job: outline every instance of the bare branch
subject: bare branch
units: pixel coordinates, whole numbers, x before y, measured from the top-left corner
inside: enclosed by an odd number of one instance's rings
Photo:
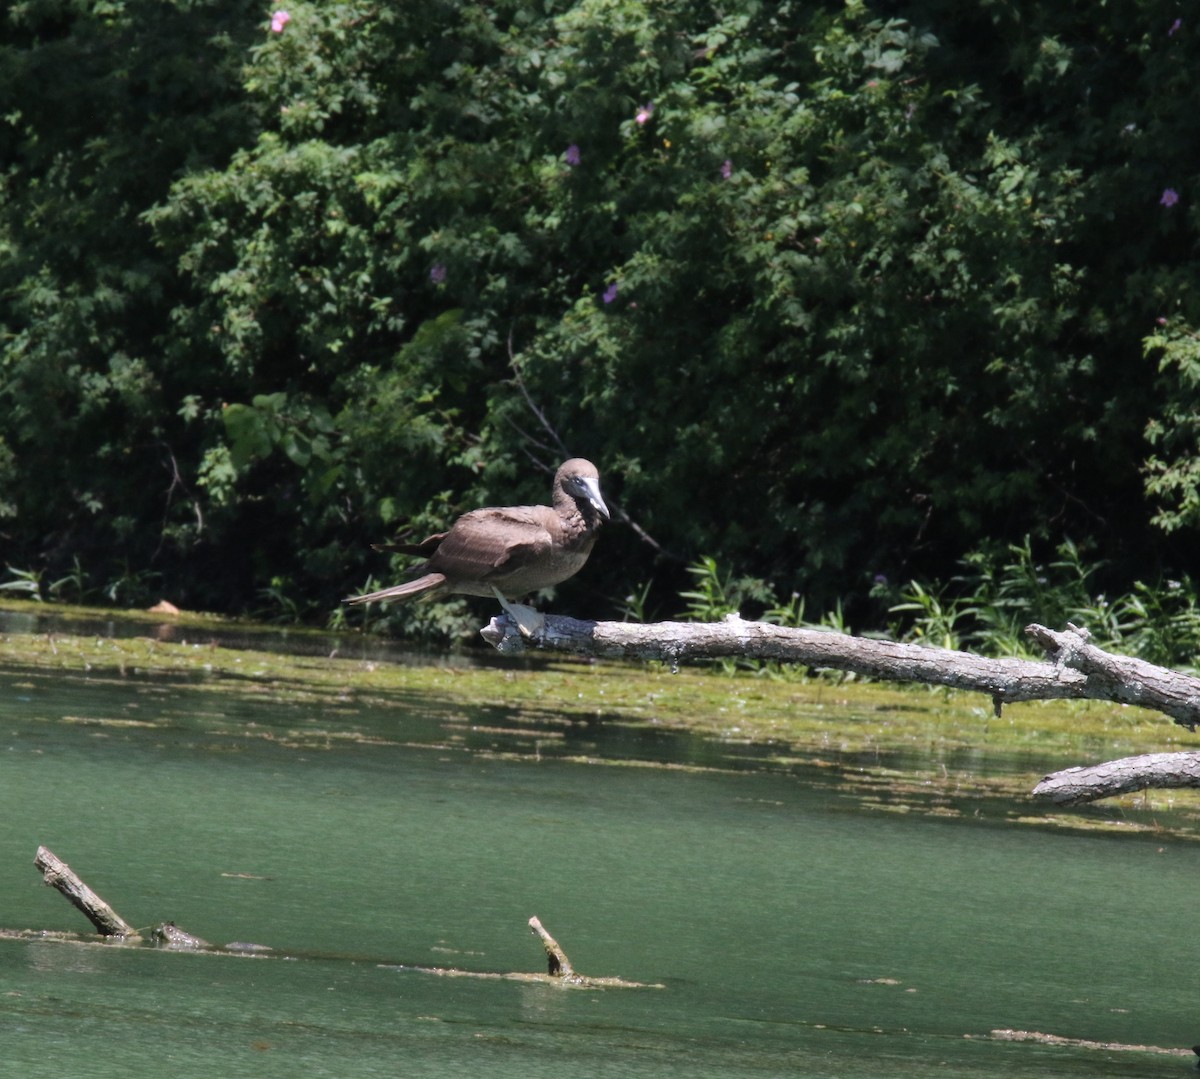
[[[516,653],[532,648],[605,658],[653,659],[671,663],[718,658],[737,657],[801,664],[812,668],[840,670],[885,680],[920,682],[989,694],[997,716],[1005,702],[1058,699],[1102,699],[1157,710],[1192,731],[1200,721],[1200,679],[1128,657],[1114,656],[1091,644],[1086,630],[1069,624],[1066,631],[1056,632],[1034,623],[1025,631],[1048,651],[1048,663],[1012,658],[990,659],[963,652],[846,635],[830,631],[788,628],[729,616],[721,623],[665,623],[643,624],[585,621],[546,615],[544,628],[535,640],[527,640],[505,614],[494,619],[480,634],[501,652]],[[1044,777],[1033,794],[1065,806],[1144,788],[1200,787],[1200,751],[1146,755],[1069,769]]]
[[[35,865],[43,874],[44,882],[56,888],[78,909],[90,920],[101,935],[131,940],[139,939],[139,934],[107,903],[87,886],[70,867],[44,846],[39,846],[35,858]]]
[[[531,647],[605,658],[658,659],[674,665],[685,661],[737,657],[802,664],[812,668],[841,670],[884,680],[919,682],[984,693],[991,697],[997,712],[1004,703],[1048,699],[1103,699],[1135,704],[1162,712],[1190,729],[1200,722],[1200,679],[1124,657],[1113,656],[1088,643],[1084,632],[1073,627],[1059,634],[1034,624],[1026,631],[1052,650],[1053,663],[1012,658],[991,659],[963,652],[884,640],[854,637],[826,630],[789,628],[730,616],[720,623],[667,622],[648,624],[584,621],[547,615],[543,632],[534,642],[526,641],[504,615],[494,619],[481,635],[502,652],[520,652]]]
[[[1048,659],[1060,669],[1073,669],[1085,675],[1092,691],[1089,696],[1153,709],[1168,715],[1178,724],[1193,732],[1200,721],[1200,680],[1190,675],[1156,666],[1140,659],[1113,655],[1090,643],[1090,635],[1087,630],[1068,623],[1067,631],[1056,632],[1036,624],[1026,627],[1026,633],[1045,649]]]
[[[540,937],[547,955],[548,967],[548,973],[553,976],[571,977],[575,973],[569,959],[558,943],[543,926],[536,914],[529,919],[528,923],[532,931]]]
[[[560,453],[561,458],[565,459],[571,456],[564,443],[541,409],[533,399],[525,384],[514,353],[512,335],[511,330],[507,342],[507,346],[510,368],[513,373],[513,379],[525,401],[526,405],[538,420]]]
[[[891,641],[856,637],[819,629],[795,629],[728,616],[722,623],[650,623],[587,622],[558,616],[546,616],[544,633],[534,642],[526,641],[504,616],[498,616],[481,634],[501,652],[519,652],[530,647],[607,658],[658,659],[673,665],[688,661],[735,657],[803,664],[813,668],[841,670],[883,679],[931,683],[984,692],[998,702],[1084,696],[1085,676],[1073,670],[1060,670],[1049,664],[1019,659],[992,660],[970,654]]]
[[[513,383],[517,386],[527,406],[539,422],[558,452],[560,461],[573,456],[543,411],[532,397],[524,381],[514,351],[511,330],[506,343]],[[607,497],[609,509],[617,519],[630,526],[641,540],[665,556],[676,558],[668,552],[617,503]],[[509,423],[524,440],[543,450],[551,448],[510,419]],[[526,451],[529,458],[537,467],[552,474],[555,467],[548,466]]]
[[[1179,752],[1148,754],[1114,760],[1095,765],[1069,768],[1046,776],[1033,790],[1034,796],[1065,806],[1094,801],[1102,798],[1150,788],[1177,788],[1200,787],[1200,752]]]

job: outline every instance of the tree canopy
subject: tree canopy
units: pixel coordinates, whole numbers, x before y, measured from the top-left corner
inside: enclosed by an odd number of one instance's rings
[[[32,0],[5,6],[0,60],[0,542],[8,565],[102,585],[114,600],[166,594],[182,605],[241,611],[269,596],[312,618],[389,568],[367,545],[403,529],[433,531],[471,505],[543,499],[563,449],[598,462],[608,494],[641,529],[612,527],[572,590],[599,617],[651,577],[675,594],[688,563],[707,555],[824,603],[866,595],[876,579],[946,579],[969,553],[1030,538],[1051,547],[1069,537],[1120,580],[1197,571],[1193,530],[1200,521],[1200,346],[1196,335],[1197,111],[1191,103],[1200,27],[1175,0],[1021,3],[614,0],[410,4],[288,2],[274,13],[220,0]]]

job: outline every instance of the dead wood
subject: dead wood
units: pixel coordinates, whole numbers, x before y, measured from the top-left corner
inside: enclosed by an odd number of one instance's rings
[[[128,944],[143,944],[143,938],[73,872],[69,866],[45,847],[39,846],[34,863],[43,873],[45,882],[55,887],[88,917],[101,935]],[[547,954],[548,974],[473,972],[450,969],[418,967],[408,968],[437,975],[548,982],[555,985],[584,988],[663,988],[660,984],[649,986],[615,977],[587,977],[575,971],[564,950],[544,927],[537,916],[532,916],[528,923],[532,931],[538,935]],[[217,947],[181,929],[172,922],[164,922],[154,927],[150,935],[155,942],[168,949],[233,954],[268,954],[272,950],[257,944],[237,943]],[[79,934],[7,930],[0,929],[0,937],[20,939],[53,939],[80,942]]]
[[[1093,765],[1068,768],[1048,775],[1034,788],[1033,795],[1064,807],[1140,790],[1200,787],[1200,751],[1179,752],[1148,754],[1118,759]]]
[[[666,988],[660,983],[640,983],[616,977],[598,977],[586,976],[575,971],[563,949],[544,927],[537,916],[532,916],[527,924],[539,936],[546,952],[549,970],[547,974],[522,972],[480,972],[457,969],[419,966],[414,967],[398,966],[397,969],[408,969],[444,977],[459,977],[489,980],[503,980],[547,984],[559,987],[592,989],[605,988]]]
[[[570,977],[576,974],[567,956],[555,939],[545,929],[536,915],[529,919],[529,926],[540,938],[546,951],[548,966],[548,972],[551,976]]]
[[[840,670],[879,679],[935,684],[987,693],[997,709],[1005,702],[1086,696],[1086,675],[1045,663],[1012,658],[995,660],[961,652],[878,639],[857,637],[826,630],[787,628],[767,623],[746,621],[732,614],[720,623],[665,622],[648,624],[582,621],[558,616],[546,616],[544,630],[534,642],[524,638],[506,615],[500,615],[480,633],[501,652],[516,653],[532,648],[609,659],[659,660],[669,664],[725,658],[745,658],[796,664],[816,669]]]
[[[1136,658],[1113,655],[1092,644],[1087,630],[1068,623],[1066,631],[1056,632],[1036,624],[1026,627],[1026,633],[1045,650],[1048,659],[1059,669],[1070,669],[1085,675],[1089,689],[1088,697],[1106,699],[1159,711],[1192,732],[1200,721],[1200,678],[1154,665]]]
[[[1061,699],[1107,700],[1158,711],[1192,732],[1200,722],[1200,679],[1133,658],[1113,655],[1092,644],[1087,629],[1068,624],[1063,632],[1033,623],[1025,631],[1046,653],[1046,662],[1013,658],[990,659],[965,652],[848,635],[826,630],[790,628],[728,616],[720,623],[667,622],[648,624],[584,621],[558,616],[546,616],[543,630],[535,639],[524,638],[507,615],[500,615],[480,632],[499,651],[512,654],[534,649],[610,659],[659,660],[676,667],[683,662],[727,658],[746,658],[796,664],[819,670],[838,670],[882,680],[917,682],[988,694],[998,716],[1004,703]],[[1151,787],[1200,786],[1200,762],[1187,753],[1151,755],[1047,775],[1034,793],[1065,805]]]
[[[647,624],[584,621],[558,616],[546,616],[544,630],[533,642],[523,636],[506,615],[500,615],[480,633],[501,652],[514,653],[533,648],[601,658],[657,660],[676,665],[682,662],[737,657],[797,664],[816,669],[838,670],[884,680],[918,682],[983,693],[991,697],[997,712],[1004,703],[1056,699],[1106,699],[1158,710],[1192,730],[1200,721],[1200,679],[1129,658],[1114,656],[1089,643],[1087,631],[1072,626],[1060,633],[1035,624],[1025,631],[1048,652],[1048,662],[1011,658],[990,659],[969,653],[814,629],[790,628],[728,616],[720,623],[667,622]]]
[[[1062,1046],[1114,1052],[1134,1052],[1186,1057],[1190,1057],[1195,1053],[1200,1053],[1200,1048],[1191,1050],[1150,1045],[1099,1041],[1056,1035],[1042,1032],[1018,1030],[1005,1028],[990,1031],[990,1036],[993,1040],[1019,1042],[1030,1042],[1050,1046]]]
[[[35,859],[35,866],[42,872],[45,883],[56,888],[91,921],[101,935],[121,938],[127,941],[135,941],[141,939],[136,929],[131,926],[107,903],[84,883],[71,869],[68,865],[43,846],[39,846]]]
[[[152,938],[168,948],[180,950],[214,950],[212,945],[201,938],[189,933],[177,926],[172,922],[166,922],[155,926],[152,932]]]

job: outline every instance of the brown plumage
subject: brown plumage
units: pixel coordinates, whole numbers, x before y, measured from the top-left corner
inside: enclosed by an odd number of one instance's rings
[[[601,495],[597,468],[586,460],[575,458],[562,463],[553,480],[552,506],[534,506],[483,508],[463,514],[448,531],[430,537],[419,544],[383,545],[376,549],[423,555],[427,560],[411,568],[412,581],[346,600],[351,604],[384,601],[402,601],[422,596],[458,594],[493,596],[496,591],[511,600],[563,582],[582,568],[591,552],[601,520],[610,515]]]

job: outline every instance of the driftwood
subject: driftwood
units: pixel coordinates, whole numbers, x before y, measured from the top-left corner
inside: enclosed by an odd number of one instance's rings
[[[1085,695],[1097,699],[1106,699],[1159,711],[1192,732],[1200,721],[1200,678],[1160,667],[1135,658],[1112,655],[1092,644],[1088,630],[1068,624],[1066,632],[1055,632],[1036,624],[1026,627],[1026,633],[1045,650],[1048,659],[1060,670],[1070,670],[1083,674],[1087,680],[1090,692]]]
[[[567,956],[555,939],[545,929],[536,915],[529,919],[529,926],[540,938],[546,951],[549,975],[567,978],[575,976],[575,972]]]
[[[164,947],[179,950],[213,950],[213,946],[206,941],[178,927],[172,922],[165,922],[154,927],[151,933],[153,939],[161,943]]]
[[[1000,1041],[1029,1042],[1050,1046],[1059,1046],[1097,1050],[1108,1052],[1139,1052],[1190,1058],[1194,1054],[1200,1055],[1200,1046],[1190,1050],[1149,1045],[1098,1041],[1068,1037],[1041,1032],[1010,1029],[993,1029],[989,1035],[991,1039]]]
[[[854,637],[826,630],[788,628],[729,616],[719,624],[666,622],[647,624],[582,621],[559,616],[546,616],[543,632],[533,641],[523,637],[507,615],[499,615],[480,634],[501,652],[516,653],[532,648],[610,659],[660,660],[675,666],[682,662],[737,657],[799,664],[814,668],[840,670],[881,679],[929,683],[988,693],[998,711],[1003,703],[1039,699],[1088,696],[1086,675],[1044,663],[1018,659],[992,660],[966,653],[878,639]]]
[[[43,846],[39,846],[35,858],[35,865],[43,874],[44,882],[56,888],[89,919],[101,935],[133,942],[141,939],[136,929],[131,926],[107,903],[81,880],[68,865]]]
[[[1200,751],[1149,754],[1118,759],[1094,765],[1069,768],[1046,776],[1034,789],[1033,795],[1066,806],[1145,789],[1200,787]]]
[[[990,659],[968,653],[878,639],[854,637],[832,631],[789,628],[728,616],[721,623],[664,623],[644,624],[586,621],[547,615],[541,634],[526,639],[507,615],[500,615],[480,632],[500,652],[516,653],[533,648],[610,659],[660,660],[676,668],[680,662],[735,657],[799,664],[816,669],[840,670],[877,679],[926,683],[988,694],[998,717],[1005,703],[1058,699],[1108,700],[1159,711],[1192,732],[1200,722],[1200,679],[1131,658],[1112,655],[1092,644],[1087,630],[1070,624],[1063,632],[1032,624],[1025,631],[1046,653],[1046,662],[1013,658]],[[1046,777],[1034,793],[1065,805],[1151,787],[1200,786],[1200,765],[1191,754],[1155,754],[1083,769],[1072,769]]]
[[[134,945],[145,943],[142,935],[121,917],[114,908],[93,891],[69,866],[44,846],[39,846],[35,858],[35,865],[43,874],[44,882],[56,888],[91,921],[99,934],[111,942]],[[169,949],[250,954],[271,952],[266,946],[242,942],[231,943],[223,947],[215,946],[168,921],[155,926],[150,930],[149,939],[155,944]],[[39,931],[35,934],[38,939],[60,939],[81,942],[76,934]],[[14,934],[21,936],[20,931],[0,930],[0,935]]]
[[[487,972],[471,971],[454,968],[417,966],[413,967],[399,966],[395,969],[407,969],[443,977],[458,977],[488,980],[503,980],[545,984],[563,988],[601,989],[608,988],[666,988],[661,984],[630,981],[617,977],[599,977],[585,976],[575,970],[561,947],[543,926],[538,917],[533,915],[528,923],[532,931],[540,937],[547,956],[548,973],[508,972]]]
[[[43,846],[39,846],[34,864],[43,872],[45,883],[54,886],[88,917],[101,935],[110,940],[133,945],[143,944],[143,938],[73,872],[68,865]],[[545,950],[549,967],[548,974],[475,972],[452,969],[419,967],[405,968],[442,976],[490,978],[548,983],[572,988],[664,988],[658,984],[648,985],[615,977],[588,977],[576,972],[565,952],[544,927],[537,916],[532,916],[527,924],[539,936]],[[219,947],[181,929],[171,921],[154,926],[150,933],[151,941],[169,950],[247,955],[271,954],[271,949],[262,945],[238,942]],[[21,931],[0,929],[0,939],[54,939],[82,943],[78,934],[47,931]]]

